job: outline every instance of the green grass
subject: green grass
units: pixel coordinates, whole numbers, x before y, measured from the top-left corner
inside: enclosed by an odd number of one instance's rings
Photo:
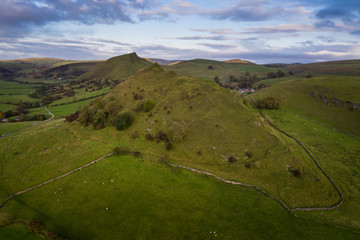
[[[79,91],[75,96],[76,97],[66,97],[59,100],[55,101],[49,105],[51,106],[64,103],[70,103],[74,101],[77,101],[91,97],[95,97],[101,94],[107,93],[110,91],[110,87],[107,87],[100,90],[92,92],[86,92],[82,89],[79,89],[83,91]]]
[[[319,163],[335,182],[343,193],[344,197],[344,203],[339,210],[327,212],[311,213],[298,213],[302,216],[339,225],[352,227],[356,229],[360,229],[360,162],[356,160],[360,158],[359,145],[359,140],[313,122],[306,120],[288,112],[282,111],[264,111],[270,117],[275,124],[304,143],[307,148],[312,152],[317,159]]]
[[[73,239],[215,239],[267,239],[270,235],[272,239],[311,239],[315,237],[319,239],[328,239],[333,236],[339,239],[353,239],[360,235],[348,231],[294,217],[281,208],[279,204],[265,197],[257,191],[226,184],[205,176],[198,175],[188,171],[176,169],[151,161],[140,161],[131,157],[111,157],[75,174],[39,189],[30,192],[12,201],[0,211],[15,212],[15,217],[22,216],[33,219],[38,219],[45,223],[46,228],[51,230],[66,238]]]
[[[0,104],[0,111],[5,112],[9,110],[15,110],[16,108],[16,106],[11,104]]]
[[[22,240],[36,240],[43,239],[43,237],[41,237],[29,231],[25,224],[15,224],[7,226],[3,227],[0,227],[0,239]]]
[[[28,94],[35,92],[35,87],[37,87],[40,85],[36,84],[22,84],[15,82],[0,80],[0,104],[13,103],[18,103],[19,101],[34,102],[40,101],[38,99],[34,99],[29,97]]]
[[[12,132],[23,127],[25,127],[33,124],[37,122],[33,121],[30,121],[32,122],[14,122],[4,123],[0,123],[0,136],[1,136],[8,133]]]
[[[281,82],[292,80],[296,80],[301,79],[304,77],[294,76],[290,76],[288,77],[278,78],[268,79],[262,80],[253,84],[254,89],[255,88],[258,88],[259,85],[263,83],[267,86],[270,86],[276,83]]]

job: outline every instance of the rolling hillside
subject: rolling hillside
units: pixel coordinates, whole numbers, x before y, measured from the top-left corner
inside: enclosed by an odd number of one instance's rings
[[[134,53],[112,58],[97,65],[91,70],[64,86],[66,91],[73,89],[76,95],[56,100],[48,107],[55,115],[55,119],[26,128],[0,140],[2,156],[0,163],[0,203],[13,194],[40,184],[41,186],[13,197],[0,210],[0,236],[11,236],[16,240],[27,234],[25,224],[30,230],[34,219],[43,225],[40,235],[44,237],[53,232],[66,239],[250,239],[321,239],[358,239],[360,226],[360,205],[358,149],[358,140],[328,127],[300,117],[296,113],[357,134],[359,117],[357,108],[359,87],[359,77],[319,77],[278,82],[251,95],[258,100],[268,97],[278,97],[281,101],[280,110],[263,110],[267,117],[283,130],[299,139],[311,152],[339,187],[344,199],[343,205],[332,211],[302,212],[294,208],[328,208],[340,203],[340,196],[327,177],[299,143],[272,127],[254,106],[250,97],[242,97],[235,91],[221,87],[213,81],[212,74],[243,74],[247,71],[262,74],[275,69],[248,63],[229,63],[207,60],[195,60],[164,67],[191,73],[187,77],[173,71],[166,71],[157,64],[152,64]],[[80,111],[68,118],[69,122],[56,118],[77,110],[81,106]],[[3,134],[7,131],[5,127],[0,129]],[[108,87],[109,82],[119,83]],[[14,129],[27,124],[17,124]]]

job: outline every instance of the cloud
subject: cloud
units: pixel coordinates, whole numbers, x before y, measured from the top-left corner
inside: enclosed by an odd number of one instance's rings
[[[227,8],[215,10],[203,10],[202,15],[218,20],[246,21],[261,21],[268,20],[278,15],[281,9],[277,7],[271,7],[265,6],[266,4],[261,0],[254,0],[252,1],[243,1],[239,2],[232,6]]]
[[[132,16],[134,12],[147,11],[159,5],[154,0],[130,0],[126,1],[118,0],[63,0],[59,1],[41,0],[4,0],[1,2],[0,15],[0,36],[16,37],[25,35],[31,32],[32,28],[38,26],[43,26],[49,23],[54,22],[71,21],[77,23],[88,25],[99,24],[113,24],[116,22],[125,22],[134,23],[135,21]]]
[[[315,29],[312,24],[282,24],[280,25],[272,26],[254,27],[250,28],[246,28],[244,32],[242,33],[251,34],[272,34],[283,33],[287,33],[304,32],[315,31]]]
[[[236,47],[235,45],[227,44],[219,44],[203,43],[198,43],[198,45],[204,46],[209,48],[211,49],[222,50],[226,50],[231,49]]]
[[[207,36],[195,35],[197,36],[191,36],[177,37],[172,39],[185,40],[217,40],[215,41],[220,40],[224,40],[228,39],[226,37],[221,35]]]
[[[222,28],[224,29],[190,29],[191,31],[200,32],[205,32],[213,34],[230,35],[234,34],[238,34],[240,32],[237,32],[231,29],[227,28]]]

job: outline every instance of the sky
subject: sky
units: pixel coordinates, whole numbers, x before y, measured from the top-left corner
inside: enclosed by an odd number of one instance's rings
[[[177,0],[0,0],[0,59],[13,59],[45,57],[78,60],[100,60],[119,55],[135,52],[141,57],[175,60],[185,60],[199,58],[219,60],[242,59],[261,64],[268,63],[303,63],[351,59],[360,59],[360,0],[197,0],[193,1]]]

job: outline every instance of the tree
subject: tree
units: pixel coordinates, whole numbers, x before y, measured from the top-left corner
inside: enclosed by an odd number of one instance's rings
[[[127,128],[132,124],[134,120],[134,116],[129,112],[124,112],[126,113],[119,114],[116,121],[116,129],[119,130],[123,130]]]

